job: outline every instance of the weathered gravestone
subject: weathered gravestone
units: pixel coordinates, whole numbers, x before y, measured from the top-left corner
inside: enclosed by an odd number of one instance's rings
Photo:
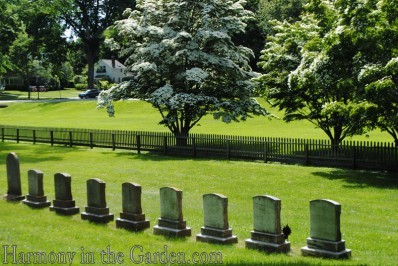
[[[76,206],[75,201],[72,196],[71,183],[71,176],[66,173],[57,173],[54,175],[55,195],[55,200],[53,200],[53,204],[50,208],[50,211],[54,211],[58,214],[69,215],[73,215],[79,213],[79,207]]]
[[[114,215],[109,213],[109,208],[107,207],[105,195],[106,183],[99,179],[94,178],[87,180],[87,205],[89,205],[85,207],[85,212],[81,213],[81,218],[84,220],[89,220],[90,222],[103,223],[107,223],[114,220]]]
[[[122,228],[134,231],[142,230],[150,227],[150,222],[147,220],[145,220],[145,214],[142,213],[141,200],[142,189],[140,185],[132,183],[122,183],[122,213],[120,213],[120,217],[116,221],[116,228]]]
[[[26,199],[23,200],[23,203],[33,208],[41,208],[50,206],[50,201],[47,201],[47,197],[44,195],[43,182],[43,172],[42,172],[38,170],[29,170],[28,173],[28,178],[29,194],[26,195]]]
[[[195,236],[197,241],[213,243],[224,244],[228,244],[237,243],[238,240],[236,236],[232,235],[232,230],[229,226],[228,217],[228,198],[222,195],[218,194],[204,194],[203,197],[204,223],[204,225],[201,229],[201,233]]]
[[[161,218],[158,219],[158,225],[154,226],[154,234],[160,235],[164,235],[170,237],[180,237],[191,236],[191,228],[186,227],[186,222],[183,218],[182,205],[182,191],[176,188],[168,187],[161,187],[160,190],[160,204]]]
[[[20,172],[20,168],[19,159],[16,153],[10,153],[7,155],[6,162],[7,178],[8,184],[8,188],[7,193],[4,197],[6,200],[11,201],[18,201],[23,200],[26,196],[22,196],[21,181]]]
[[[251,238],[246,240],[246,247],[249,248],[261,250],[269,252],[288,252],[290,249],[290,243],[286,239],[285,235],[282,233],[280,220],[281,204],[281,200],[275,197],[265,195],[263,196],[257,196],[253,197],[253,219],[254,229],[251,233]]]
[[[345,249],[345,241],[341,238],[340,223],[341,205],[335,201],[329,200],[314,200],[310,202],[310,236],[307,240],[307,245],[301,249],[304,256],[313,256],[331,258],[349,258],[351,255],[351,250]]]

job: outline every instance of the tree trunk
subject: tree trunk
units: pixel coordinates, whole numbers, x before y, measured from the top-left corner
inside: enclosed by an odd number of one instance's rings
[[[94,70],[95,64],[98,58],[99,49],[100,43],[100,41],[96,39],[92,39],[94,40],[87,41],[86,50],[88,69],[88,80],[87,78],[88,85],[88,89],[94,89]]]
[[[342,128],[341,126],[336,126],[333,128],[334,132],[333,136],[330,138],[332,146],[333,154],[336,155],[337,155],[338,151],[339,151],[339,147],[341,142]]]
[[[188,144],[189,129],[180,129],[176,132],[171,132],[174,134],[176,141],[176,146],[187,146]]]

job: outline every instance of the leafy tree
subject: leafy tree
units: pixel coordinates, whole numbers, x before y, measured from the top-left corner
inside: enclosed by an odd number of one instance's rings
[[[0,5],[0,40],[1,38],[0,47],[0,75],[8,69],[12,68],[10,60],[8,56],[9,49],[13,42],[16,38],[19,30],[19,25],[18,21],[16,17],[13,13],[11,9],[11,5],[1,0]]]
[[[64,61],[66,50],[66,40],[62,37],[64,29],[59,23],[57,15],[49,6],[47,1],[41,0],[36,1],[20,0],[9,1],[9,9],[15,19],[18,20],[18,28],[15,32],[14,39],[8,50],[8,57],[12,65],[12,69],[14,73],[21,76],[24,80],[24,85],[28,88],[31,80],[38,76],[42,76],[46,80],[58,80],[57,75],[60,75],[57,71],[61,66]],[[53,87],[57,85],[57,82],[52,82]]]
[[[256,17],[258,21],[259,25],[262,29],[265,35],[269,35],[273,33],[273,26],[272,21],[277,20],[281,22],[286,21],[292,23],[298,20],[303,10],[303,5],[309,1],[307,0],[258,0],[258,8],[256,12]]]
[[[118,34],[118,39],[114,39],[113,46],[120,49],[121,53],[128,56],[126,63],[129,69],[133,74],[133,79],[102,93],[99,100],[99,107],[107,106],[109,114],[113,115],[114,110],[110,100],[117,100],[129,97],[137,97],[151,103],[154,108],[158,109],[162,117],[160,124],[166,125],[174,135],[186,134],[197,124],[204,115],[211,113],[215,118],[227,123],[233,121],[245,120],[252,114],[265,116],[266,112],[256,101],[251,98],[253,86],[251,78],[255,76],[248,64],[249,60],[253,55],[251,50],[242,46],[235,45],[230,36],[244,31],[245,25],[244,21],[252,17],[252,13],[243,8],[244,1],[205,0],[201,1],[192,0],[182,1],[164,1],[148,0],[136,2],[138,10],[124,13],[128,18],[117,22],[115,28]]]
[[[259,80],[265,92],[266,97],[281,109],[285,110],[284,120],[289,121],[306,119],[324,131],[330,139],[332,144],[337,147],[345,137],[363,133],[367,125],[366,112],[369,106],[363,99],[364,91],[356,79],[360,69],[357,58],[358,49],[352,35],[352,30],[343,18],[344,10],[338,8],[338,3],[334,1],[322,0],[312,0],[307,7],[306,13],[302,15],[300,20],[294,23],[282,22],[276,22],[274,29],[277,33],[272,36],[264,49],[260,64],[266,72]]]
[[[365,5],[352,6],[352,4],[348,3],[341,7],[357,15],[354,21],[355,25],[356,40],[360,45],[361,62],[363,66],[359,74],[358,79],[365,88],[366,92],[366,100],[371,103],[367,113],[374,126],[378,127],[383,131],[388,132],[393,138],[396,146],[398,147],[398,51],[397,47],[398,39],[398,0],[378,2],[370,1]]]
[[[103,32],[118,19],[120,19],[123,12],[126,8],[133,8],[135,4],[134,0],[82,0],[57,0],[55,6],[61,13],[61,15],[69,27],[73,28],[73,31],[83,44],[88,66],[88,85],[91,90],[94,86],[94,65],[97,61],[100,47],[104,40]]]

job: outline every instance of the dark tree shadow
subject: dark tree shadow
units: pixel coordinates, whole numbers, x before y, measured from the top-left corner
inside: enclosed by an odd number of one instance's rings
[[[355,170],[335,169],[329,172],[313,172],[314,175],[329,179],[330,180],[342,180],[347,183],[346,187],[359,188],[363,188],[370,187],[381,188],[398,189],[398,174],[394,173],[386,172],[375,171]]]

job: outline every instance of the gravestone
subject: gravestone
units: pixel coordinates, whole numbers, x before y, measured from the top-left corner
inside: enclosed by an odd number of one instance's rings
[[[280,220],[281,204],[281,200],[275,197],[265,195],[263,196],[257,196],[253,197],[253,219],[254,229],[251,233],[251,238],[246,240],[246,248],[249,248],[261,250],[269,252],[286,252],[290,251],[290,243],[286,239],[285,235],[282,233]]]
[[[197,241],[213,243],[222,244],[230,244],[237,243],[238,240],[237,237],[232,234],[232,230],[229,226],[228,217],[228,198],[220,194],[204,194],[203,197],[204,223],[204,225],[201,229],[201,233],[196,235],[196,239]]]
[[[20,170],[20,166],[19,159],[16,153],[9,153],[7,156],[6,161],[7,179],[8,183],[8,187],[7,194],[3,197],[8,201],[18,201],[22,200],[26,197],[22,195],[21,183]]]
[[[142,189],[140,185],[132,183],[122,183],[122,212],[120,213],[120,217],[116,221],[116,228],[122,228],[133,231],[137,231],[145,229],[150,227],[150,222],[147,220],[145,220],[145,214],[142,213],[141,200]]]
[[[50,208],[50,211],[54,211],[58,214],[67,215],[73,215],[79,213],[80,209],[76,206],[75,201],[72,196],[71,183],[71,176],[66,173],[57,173],[54,175],[55,195],[55,200],[53,200],[53,204]]]
[[[340,228],[340,223],[341,205],[335,201],[329,200],[314,200],[310,202],[310,236],[307,240],[307,245],[301,249],[303,256],[311,256],[331,258],[349,258],[351,255],[351,250],[345,249],[345,242],[342,238]]]
[[[99,179],[94,178],[87,180],[87,205],[89,205],[85,207],[85,212],[81,213],[81,218],[84,220],[89,220],[90,222],[103,223],[107,223],[114,220],[114,215],[109,212],[109,208],[107,207],[105,195],[106,183]]]
[[[44,195],[43,182],[43,172],[42,172],[38,170],[29,170],[28,173],[28,178],[29,194],[26,195],[26,199],[23,200],[23,203],[33,208],[41,208],[50,206],[50,201],[47,201],[47,197]]]
[[[158,220],[158,225],[154,226],[154,234],[160,235],[164,235],[170,237],[180,237],[191,236],[191,228],[186,227],[186,222],[183,218],[182,205],[182,191],[176,188],[168,187],[161,187],[160,190],[160,206],[161,216]]]

